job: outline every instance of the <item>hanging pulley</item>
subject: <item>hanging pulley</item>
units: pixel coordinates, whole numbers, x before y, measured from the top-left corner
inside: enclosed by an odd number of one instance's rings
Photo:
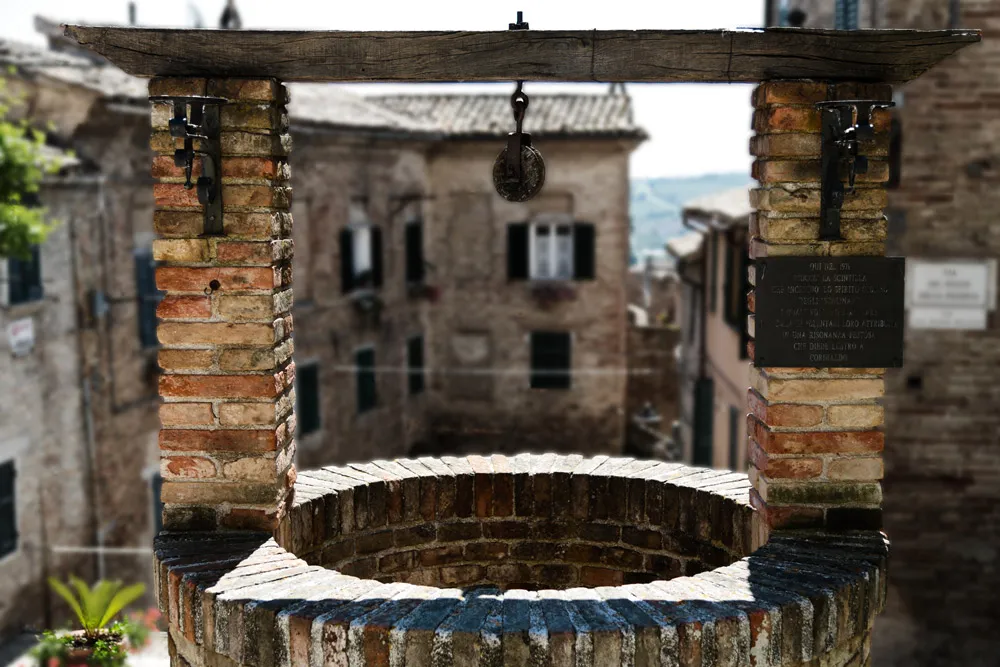
[[[529,98],[523,91],[523,82],[518,80],[516,88],[511,97],[511,102],[516,130],[508,135],[507,144],[495,160],[493,171],[493,181],[498,194],[508,201],[517,202],[527,201],[537,195],[544,183],[545,173],[544,161],[539,151],[531,145],[531,136],[522,130],[524,117],[529,105]],[[528,24],[522,21],[522,13],[518,12],[517,24],[510,24],[510,30],[527,30]]]

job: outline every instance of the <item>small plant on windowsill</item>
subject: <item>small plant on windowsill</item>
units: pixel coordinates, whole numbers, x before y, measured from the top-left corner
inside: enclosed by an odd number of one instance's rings
[[[564,301],[573,301],[576,297],[576,291],[573,285],[565,282],[553,281],[546,281],[544,282],[536,282],[531,285],[531,295],[541,307],[546,308],[553,306],[558,303]]]
[[[81,666],[116,667],[124,666],[128,650],[142,647],[148,642],[149,631],[157,629],[158,611],[154,609],[146,613],[111,622],[123,609],[143,595],[145,588],[143,584],[124,586],[119,582],[101,581],[91,587],[77,577],[70,577],[70,587],[50,577],[49,583],[53,590],[67,602],[81,626],[81,630],[70,632],[45,631],[30,654],[41,667]]]

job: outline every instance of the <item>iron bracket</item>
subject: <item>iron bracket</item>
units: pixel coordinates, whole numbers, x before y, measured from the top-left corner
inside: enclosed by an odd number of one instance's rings
[[[868,157],[859,154],[860,143],[873,138],[874,134],[871,118],[874,109],[894,107],[894,102],[869,100],[840,100],[815,103],[821,112],[822,143],[821,148],[821,177],[820,240],[842,240],[841,225],[841,212],[846,194],[854,191],[856,174],[868,172]],[[845,189],[843,173],[846,166],[847,173],[847,186]]]
[[[186,180],[183,186],[187,189],[197,188],[198,199],[203,208],[204,223],[203,236],[220,236],[224,235],[221,163],[221,130],[220,107],[229,101],[224,98],[200,96],[150,96],[150,102],[167,102],[173,105],[173,116],[169,122],[169,130],[172,137],[184,140],[184,148],[174,150],[174,165],[184,168]],[[195,155],[200,157],[201,172],[195,184],[191,181]]]

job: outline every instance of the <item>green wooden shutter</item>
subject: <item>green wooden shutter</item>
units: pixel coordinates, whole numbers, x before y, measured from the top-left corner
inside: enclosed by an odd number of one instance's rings
[[[736,316],[734,312],[734,293],[736,288],[734,285],[734,266],[735,256],[733,244],[729,238],[724,238],[725,249],[724,256],[724,277],[723,296],[724,300],[723,309],[724,320],[732,326]]]
[[[740,349],[738,354],[740,359],[749,359],[748,346],[750,339],[748,328],[748,321],[749,309],[747,301],[749,292],[751,288],[749,280],[749,273],[750,261],[748,251],[744,251],[741,255],[740,268],[741,278],[740,283],[739,320],[738,324],[740,333],[739,340]]]
[[[377,405],[377,398],[375,368],[375,350],[368,348],[356,352],[355,359],[356,373],[357,407],[359,414],[372,409]]]
[[[339,238],[339,245],[341,265],[341,271],[342,293],[349,293],[354,287],[353,237],[351,228],[345,228],[340,231]]]
[[[407,346],[408,372],[408,387],[410,395],[414,395],[422,393],[425,387],[424,370],[424,345],[422,336],[417,336],[409,339]]]
[[[26,259],[12,258],[8,260],[9,305],[14,305],[43,299],[43,291],[41,273],[41,262],[39,245],[31,248],[30,257]]]
[[[574,227],[574,278],[580,280],[591,280],[595,278],[596,264],[596,234],[595,225],[588,223],[576,223]]]
[[[0,464],[0,557],[16,551],[18,538],[17,525],[16,500],[15,488],[16,474],[14,461],[10,460]]]
[[[296,367],[296,412],[298,435],[306,435],[319,430],[321,423],[321,415],[319,395],[319,367],[317,363],[303,364]]]
[[[699,378],[695,385],[695,404],[693,444],[693,465],[698,466],[711,466],[713,461],[713,425],[714,403],[714,381],[710,378]]]
[[[729,410],[729,466],[730,470],[737,470],[739,463],[739,441],[738,437],[740,412],[736,407],[730,405]]]
[[[156,331],[157,323],[156,309],[158,304],[162,298],[162,292],[156,289],[155,278],[155,265],[151,249],[137,249],[134,253],[137,307],[137,315],[140,343],[145,348],[158,346]]]
[[[371,260],[372,272],[372,286],[379,289],[383,283],[383,252],[382,231],[380,227],[374,226],[370,228],[371,238],[371,250],[372,256]]]
[[[512,223],[507,225],[507,256],[508,280],[528,280],[529,272],[529,226],[525,223]]]
[[[153,533],[154,537],[162,531],[162,522],[163,504],[161,499],[162,483],[163,481],[160,473],[156,472],[153,476],[150,481],[154,520],[154,529]]]
[[[568,389],[571,385],[571,335],[567,332],[532,332],[531,337],[531,371],[530,386],[534,388],[557,389]]]
[[[718,234],[713,231],[708,233],[709,243],[709,252],[710,256],[709,269],[705,287],[708,291],[710,312],[715,313],[716,311],[717,291],[718,293],[717,278],[718,250]]]
[[[405,228],[406,283],[411,284],[418,284],[423,282],[425,277],[425,267],[423,251],[423,223],[418,221],[408,223]]]

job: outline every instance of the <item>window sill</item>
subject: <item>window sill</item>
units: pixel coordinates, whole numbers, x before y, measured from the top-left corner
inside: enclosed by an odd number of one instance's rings
[[[46,299],[44,298],[33,301],[9,305],[5,304],[0,306],[0,310],[5,311],[10,319],[18,319],[36,315],[42,312],[46,305]]]
[[[575,278],[548,278],[530,277],[528,280],[529,284],[534,285],[559,285],[574,286],[577,281]]]

